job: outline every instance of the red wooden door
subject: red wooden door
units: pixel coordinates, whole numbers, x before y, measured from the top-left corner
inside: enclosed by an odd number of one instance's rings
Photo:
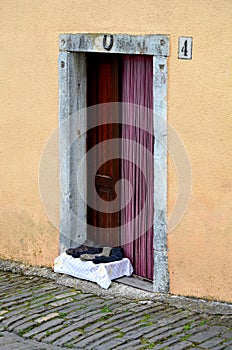
[[[93,147],[94,156],[94,160],[99,167],[95,176],[95,186],[98,194],[106,203],[105,212],[101,212],[97,210],[99,197],[94,195],[94,190],[87,181],[87,198],[92,197],[95,209],[88,207],[87,214],[87,223],[97,228],[92,232],[88,234],[88,239],[106,245],[115,246],[119,245],[119,232],[112,237],[110,234],[102,235],[97,227],[107,228],[118,227],[120,224],[120,215],[119,211],[111,213],[107,212],[107,204],[116,198],[115,183],[120,179],[120,159],[112,159],[106,162],[102,164],[98,164],[99,160],[99,152],[105,154],[110,159],[112,152],[110,145],[107,148],[101,144],[107,140],[120,137],[120,126],[116,123],[111,123],[113,114],[117,113],[118,116],[117,110],[109,104],[100,109],[100,116],[98,115],[99,111],[96,109],[87,116],[88,123],[92,122],[88,118],[95,118],[104,124],[93,128],[87,132],[87,152]],[[93,55],[89,54],[87,58],[87,102],[88,106],[119,101],[118,66],[118,55],[98,54]],[[89,162],[87,165],[87,172],[90,173],[94,165]],[[94,149],[97,144],[97,150]]]

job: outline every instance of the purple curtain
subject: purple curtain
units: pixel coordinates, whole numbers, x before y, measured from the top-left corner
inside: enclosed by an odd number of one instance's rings
[[[125,255],[130,259],[133,265],[135,274],[153,280],[153,226],[149,226],[143,235],[141,235],[148,222],[153,222],[153,213],[154,209],[153,200],[153,164],[147,154],[153,150],[153,120],[151,111],[153,108],[153,63],[152,56],[134,55],[124,55],[122,59],[122,102],[130,104],[124,104],[122,112],[122,152],[130,160],[122,160],[122,178],[128,180],[133,186],[133,194],[131,200],[121,213],[121,222],[129,227],[126,232],[122,232],[122,243],[124,242]],[[125,202],[130,194],[128,185],[124,184],[122,187],[122,201]],[[133,219],[138,216],[144,206],[145,201],[148,201],[148,208],[136,224]],[[128,140],[136,141],[137,146],[129,144]],[[135,121],[135,126],[131,126],[126,123]],[[147,183],[148,176],[150,181],[149,189]],[[136,105],[147,107],[148,108],[140,108]],[[141,149],[138,144],[146,147]],[[144,131],[141,127],[151,132]]]

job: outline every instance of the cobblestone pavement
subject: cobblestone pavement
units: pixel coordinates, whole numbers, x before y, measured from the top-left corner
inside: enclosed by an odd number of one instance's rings
[[[6,350],[17,349],[62,349],[66,348],[95,350],[152,349],[174,350],[199,349],[227,350],[232,349],[232,322],[231,315],[208,315],[174,306],[161,301],[132,300],[120,297],[104,296],[97,296],[91,293],[84,293],[76,289],[58,285],[53,281],[39,277],[17,275],[12,273],[0,272],[0,349]]]

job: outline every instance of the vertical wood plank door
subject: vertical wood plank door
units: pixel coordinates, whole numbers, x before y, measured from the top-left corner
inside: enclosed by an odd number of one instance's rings
[[[95,165],[99,166],[95,178],[95,187],[99,197],[94,194],[94,190],[87,180],[87,199],[91,196],[94,203],[94,208],[88,207],[87,212],[87,223],[97,228],[90,233],[87,232],[87,238],[95,242],[106,245],[115,246],[119,245],[119,232],[112,237],[110,233],[103,236],[98,228],[106,228],[119,227],[120,223],[120,215],[119,210],[112,213],[107,212],[107,204],[116,198],[115,185],[120,177],[120,159],[110,159],[112,152],[110,145],[106,148],[102,143],[107,140],[120,137],[120,125],[116,123],[111,123],[112,118],[112,114],[118,112],[109,104],[100,109],[100,116],[97,108],[88,113],[87,118],[89,126],[91,122],[88,118],[95,118],[104,124],[93,128],[87,132],[87,152],[93,148]],[[87,103],[88,107],[100,104],[119,101],[118,66],[118,56],[107,54],[89,54],[87,57]],[[103,212],[97,210],[99,198],[106,202],[105,211]],[[110,160],[102,164],[99,164],[99,152],[104,153]],[[87,177],[91,172],[94,165],[87,161]]]

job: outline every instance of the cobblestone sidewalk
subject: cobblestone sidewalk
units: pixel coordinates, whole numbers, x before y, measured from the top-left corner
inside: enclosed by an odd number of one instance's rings
[[[161,301],[152,301],[130,300],[125,298],[108,296],[97,296],[91,293],[84,293],[75,289],[58,285],[53,281],[41,277],[23,276],[4,272],[0,272],[0,349],[6,350],[15,349],[62,349],[66,348],[95,350],[152,349],[174,350],[199,349],[227,350],[232,349],[232,322],[231,315],[208,315],[174,306]]]

